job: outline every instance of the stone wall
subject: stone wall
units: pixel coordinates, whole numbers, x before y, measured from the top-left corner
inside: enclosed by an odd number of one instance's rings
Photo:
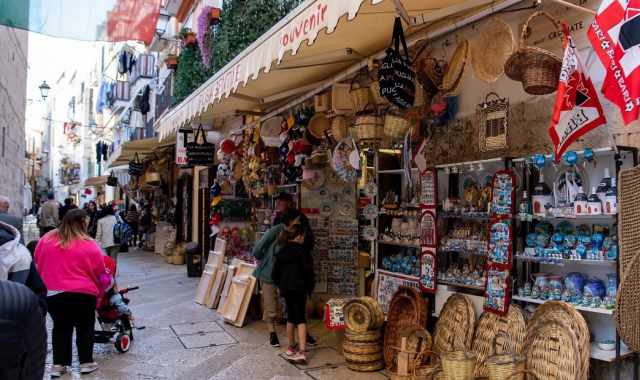
[[[22,216],[23,204],[24,180],[25,148],[25,117],[27,70],[28,36],[27,32],[0,26],[0,194],[7,196],[11,199],[10,213]]]

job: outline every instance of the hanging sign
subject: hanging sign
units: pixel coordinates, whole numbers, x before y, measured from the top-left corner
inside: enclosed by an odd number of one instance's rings
[[[187,154],[186,146],[185,145],[188,141],[188,136],[194,132],[189,129],[180,129],[176,137],[176,159],[175,163],[178,165],[184,166],[188,165]]]
[[[194,141],[185,143],[187,159],[188,164],[191,165],[206,166],[214,163],[215,153],[215,145],[207,142],[207,138],[206,133],[201,125],[200,125],[195,132]]]

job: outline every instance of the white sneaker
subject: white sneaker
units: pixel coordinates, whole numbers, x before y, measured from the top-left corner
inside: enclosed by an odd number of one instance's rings
[[[53,378],[57,378],[63,376],[65,373],[66,375],[67,370],[66,366],[60,365],[54,365],[51,367],[50,376]]]
[[[87,374],[91,373],[95,371],[99,368],[98,364],[95,362],[91,362],[89,363],[84,363],[80,364],[80,373],[83,374]]]

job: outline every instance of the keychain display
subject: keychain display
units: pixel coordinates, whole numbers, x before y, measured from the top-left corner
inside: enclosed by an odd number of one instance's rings
[[[430,247],[435,248],[437,243],[436,222],[436,218],[435,211],[428,209],[422,210],[422,212],[420,219],[420,242],[421,246],[426,247]]]
[[[490,262],[505,268],[510,268],[512,261],[512,242],[513,238],[512,233],[512,221],[504,216],[503,218],[496,218],[490,223],[489,240],[489,251],[488,258]]]
[[[508,270],[506,270],[490,266],[487,272],[486,290],[485,293],[484,310],[500,315],[506,315],[508,311],[508,307],[510,302],[510,298],[511,278]]]
[[[437,259],[436,252],[435,248],[423,247],[422,248],[420,259],[420,286],[422,291],[430,293],[435,293],[437,286]]]

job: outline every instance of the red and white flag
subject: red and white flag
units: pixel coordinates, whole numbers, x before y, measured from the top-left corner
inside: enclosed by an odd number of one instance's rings
[[[549,129],[549,133],[555,148],[555,158],[558,162],[566,150],[575,140],[597,127],[606,123],[605,117],[594,86],[580,59],[573,40],[565,23],[564,28],[564,41],[565,49],[555,105],[552,117],[552,123]]]
[[[593,22],[588,31],[588,37],[594,49],[605,68],[606,74],[601,90],[605,97],[619,107],[625,124],[628,124],[638,119],[640,111],[640,0],[603,0]]]

